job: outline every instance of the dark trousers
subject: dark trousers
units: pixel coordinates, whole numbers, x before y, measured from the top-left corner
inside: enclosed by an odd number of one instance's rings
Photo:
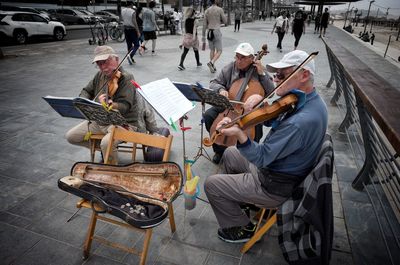
[[[224,108],[212,107],[206,111],[203,117],[205,125],[207,131],[210,132],[210,129],[214,121],[220,113],[224,111]],[[263,134],[262,129],[262,124],[255,126],[255,139],[254,139],[257,143],[261,139]],[[219,154],[222,155],[227,147],[225,146],[220,145],[216,144],[213,144],[213,148],[214,152]]]
[[[240,20],[235,20],[235,24],[234,28],[235,32],[236,30],[239,31],[240,29]]]
[[[184,47],[184,48],[183,52],[181,56],[180,65],[183,65],[185,58],[189,50],[188,48]],[[200,62],[199,57],[199,51],[194,49],[193,49],[195,56],[197,64],[201,63]]]
[[[304,32],[294,32],[295,41],[294,46],[297,47],[300,39],[303,33]]]
[[[278,41],[277,48],[282,49],[282,41],[285,35],[285,32],[280,32],[276,33],[278,34]]]
[[[127,42],[127,47],[128,51],[131,50],[133,44],[134,47],[130,54],[130,56],[132,59],[140,45],[139,42],[139,38],[135,29],[133,28],[126,28],[124,29],[126,44]]]

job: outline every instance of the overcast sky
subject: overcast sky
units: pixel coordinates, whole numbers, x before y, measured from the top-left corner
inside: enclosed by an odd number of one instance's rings
[[[376,14],[378,7],[379,9],[379,14],[386,13],[388,7],[389,9],[389,15],[395,16],[399,16],[400,14],[400,0],[376,0],[371,6],[371,14]],[[370,1],[368,0],[363,0],[357,2],[351,3],[350,8],[352,7],[360,9],[368,10],[369,5]],[[347,10],[348,4],[348,3],[346,4],[331,6],[331,10]]]

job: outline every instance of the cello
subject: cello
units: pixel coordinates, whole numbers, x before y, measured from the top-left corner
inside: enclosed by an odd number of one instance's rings
[[[249,66],[251,67],[247,73],[245,78],[241,78],[233,82],[228,92],[229,94],[228,98],[233,102],[245,102],[251,95],[258,94],[264,97],[265,93],[264,89],[260,82],[256,80],[252,79],[253,73],[256,67],[252,65]],[[244,113],[243,104],[234,104],[233,111],[232,109],[228,109],[219,114],[213,123],[210,129],[210,135],[215,135],[217,124],[225,117],[230,117],[232,120]],[[237,138],[232,136],[228,137],[223,135],[219,135],[213,143],[224,146],[231,146],[236,144]],[[268,47],[265,43],[257,54],[255,61],[260,59],[268,53]],[[251,127],[247,129],[247,133],[253,140],[255,136],[255,127]],[[205,137],[203,141],[205,143],[209,138]]]
[[[281,114],[295,109],[295,106],[298,100],[297,96],[293,94],[288,94],[282,97],[276,96],[276,91],[286,83],[297,73],[301,70],[303,66],[313,59],[314,57],[318,55],[318,52],[313,52],[291,73],[267,96],[251,110],[231,120],[231,122],[224,124],[213,133],[210,138],[204,138],[203,144],[208,147],[215,143],[217,139],[221,137],[221,130],[227,128],[237,125],[244,130],[250,127],[278,117]]]

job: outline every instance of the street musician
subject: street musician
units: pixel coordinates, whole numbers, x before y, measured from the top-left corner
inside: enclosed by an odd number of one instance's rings
[[[222,169],[223,173],[210,176],[205,181],[204,188],[220,227],[218,231],[218,237],[225,242],[236,243],[246,242],[252,237],[255,231],[255,226],[241,209],[240,204],[250,203],[262,206],[266,208],[274,208],[278,206],[291,196],[293,190],[307,175],[314,165],[323,142],[327,127],[327,109],[325,104],[314,88],[315,65],[313,59],[303,64],[309,56],[305,51],[296,50],[286,54],[279,62],[267,64],[267,71],[274,73],[274,82],[283,84],[276,89],[277,96],[286,96],[289,92],[295,93],[299,99],[295,108],[292,112],[281,115],[275,120],[269,123],[272,127],[269,133],[261,144],[253,141],[236,125],[220,129],[221,134],[237,136],[238,141],[237,145],[229,147],[225,150],[222,160]],[[218,128],[231,121],[227,116],[219,123]],[[256,95],[252,99],[257,103],[247,108],[252,108],[263,98]],[[300,64],[302,66],[283,82]]]
[[[132,74],[126,72],[123,68],[119,68],[119,58],[112,47],[108,46],[97,46],[94,51],[94,58],[92,63],[96,63],[99,70],[91,81],[82,90],[79,97],[90,99],[112,107],[112,109],[119,111],[129,124],[139,132],[147,132],[154,133],[158,131],[153,111],[150,107],[135,89],[131,81],[135,79]],[[89,132],[95,134],[105,134],[100,144],[103,153],[104,155],[109,141],[111,126],[102,126],[93,121],[93,122],[84,121],[69,130],[65,136],[68,142],[75,145],[80,145],[85,147],[89,147],[89,143],[85,138]],[[116,163],[118,160],[116,149],[119,142],[115,142],[111,156],[110,161]]]
[[[248,43],[240,43],[235,51],[235,60],[231,62],[222,69],[216,78],[210,81],[209,88],[228,98],[229,92],[233,85],[251,74],[250,78],[259,82],[265,95],[266,94],[273,90],[274,86],[262,65],[260,60],[256,60],[253,47]],[[210,130],[217,117],[225,110],[217,107],[212,107],[207,110],[204,116],[205,125],[208,132],[210,132]],[[219,164],[220,161],[226,146],[213,143],[213,147],[214,153],[213,162]],[[255,139],[258,141],[262,136],[262,127],[259,127],[256,131]],[[249,104],[256,105],[251,95],[245,103],[245,107]]]

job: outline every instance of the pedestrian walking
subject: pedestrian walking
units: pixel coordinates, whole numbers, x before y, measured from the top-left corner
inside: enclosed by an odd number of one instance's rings
[[[322,34],[324,36],[325,36],[327,27],[328,27],[328,24],[330,15],[328,11],[328,8],[325,8],[324,12],[321,17],[321,22],[320,27],[321,25],[320,32],[320,38]]]
[[[299,43],[299,41],[303,33],[305,33],[305,22],[303,14],[304,13],[300,10],[296,12],[295,17],[292,24],[292,35],[294,35],[295,39],[294,46],[294,50],[296,50]]]
[[[282,11],[280,15],[280,16],[277,17],[271,33],[272,35],[275,31],[276,32],[278,36],[278,40],[277,47],[282,53],[282,41],[285,35],[285,34],[288,30],[289,26],[288,19],[287,19],[285,11]]]
[[[372,33],[370,39],[371,45],[373,45],[375,37],[375,35],[376,34]]]
[[[142,44],[144,40],[143,31],[143,25],[142,12],[143,8],[139,6],[136,11],[136,19],[138,26],[140,32],[139,43]]]
[[[321,17],[320,13],[318,13],[315,18],[315,25],[314,34],[318,33],[320,30],[320,21]]]
[[[216,5],[218,0],[210,0],[212,5],[205,11],[202,34],[203,50],[205,49],[205,36],[207,30],[207,38],[209,46],[210,52],[210,61],[206,64],[209,68],[211,73],[215,73],[216,71],[215,63],[219,58],[222,53],[222,34],[220,30],[221,24],[227,24],[227,19],[222,8]]]
[[[240,26],[242,14],[241,10],[238,7],[236,8],[234,13],[235,17],[234,32],[238,31],[239,33],[240,27]]]
[[[133,2],[128,2],[127,7],[123,8],[121,11],[121,15],[123,23],[126,43],[127,45],[127,51],[131,51],[127,59],[130,65],[134,64],[135,62],[134,58],[133,58],[140,45],[139,43],[140,33],[136,18],[136,13],[134,9],[133,8]],[[133,50],[132,48],[133,45]]]
[[[185,26],[185,32],[182,45],[183,45],[183,50],[178,68],[179,70],[183,70],[185,69],[184,65],[184,61],[188,52],[190,48],[194,48],[193,49],[198,67],[202,65],[200,61],[199,52],[199,47],[198,32],[197,30],[198,26],[198,22],[196,18],[195,17],[195,10],[191,7],[190,7],[186,9],[185,15],[186,19],[184,24]]]
[[[145,47],[149,40],[153,41],[152,42],[152,55],[155,55],[156,41],[157,38],[156,31],[158,28],[156,22],[154,9],[155,5],[156,5],[154,1],[150,1],[149,5],[149,9],[145,9],[143,12],[143,17],[142,15],[143,23],[143,27],[144,41],[140,47],[139,52],[142,56],[146,48]]]

